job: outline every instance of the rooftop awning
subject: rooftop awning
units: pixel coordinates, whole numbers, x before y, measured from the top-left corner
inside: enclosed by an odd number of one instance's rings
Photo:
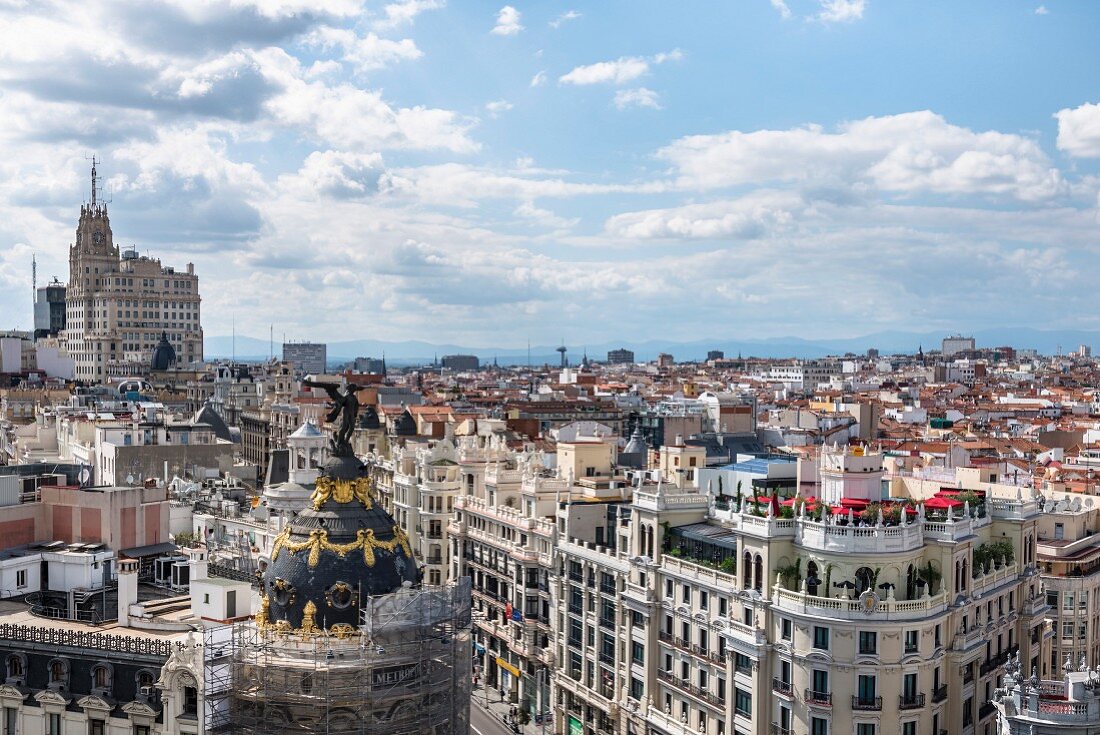
[[[134,559],[173,553],[178,551],[177,545],[171,542],[164,542],[160,543],[130,548],[121,550],[118,555],[120,557],[126,557]]]
[[[670,530],[675,534],[691,540],[707,543],[733,550],[737,550],[736,536],[726,528],[705,523],[698,523],[684,526],[674,527]]]

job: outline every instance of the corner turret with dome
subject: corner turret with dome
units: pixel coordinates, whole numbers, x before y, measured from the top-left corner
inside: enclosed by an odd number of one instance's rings
[[[360,601],[369,596],[382,595],[420,583],[420,577],[405,533],[388,512],[374,502],[367,470],[355,457],[341,452],[328,459],[316,481],[311,506],[297,514],[274,541],[271,559],[263,578],[263,593],[266,597],[264,623],[285,631],[318,629],[337,633],[352,632],[359,621]]]
[[[359,426],[357,386],[311,377],[305,383],[325,389],[333,403],[326,420],[336,423],[326,459],[317,468],[308,505],[291,516],[272,544],[270,559],[261,578],[260,607],[253,621],[239,623],[233,637],[228,728],[244,735],[281,735],[322,731],[333,734],[435,733],[439,735],[469,734],[471,585],[467,576],[445,585],[424,585],[405,531],[376,499],[369,470],[355,455],[349,440]],[[317,426],[307,421],[289,439],[301,472],[308,472],[323,448],[324,436]]]

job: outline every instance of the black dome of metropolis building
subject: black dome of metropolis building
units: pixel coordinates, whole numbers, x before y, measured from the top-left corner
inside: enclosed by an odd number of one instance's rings
[[[390,514],[375,502],[364,466],[353,456],[333,456],[323,467],[317,480],[311,506],[294,517],[274,542],[271,561],[263,576],[264,604],[259,616],[262,623],[277,630],[309,633],[326,630],[336,633],[349,633],[360,625],[360,603],[369,596],[390,594],[406,585],[419,585],[420,575],[405,534]]]

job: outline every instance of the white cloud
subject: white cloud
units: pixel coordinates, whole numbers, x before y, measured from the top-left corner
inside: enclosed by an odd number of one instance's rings
[[[343,52],[343,60],[351,64],[360,72],[365,72],[383,68],[395,62],[419,59],[423,54],[411,39],[396,40],[381,38],[371,31],[366,36],[358,36],[354,31],[329,27],[324,27],[312,33],[306,41],[325,50],[340,48]]]
[[[650,182],[639,184],[613,184],[573,182],[560,175],[538,178],[540,171],[528,167],[516,172],[504,172],[488,168],[455,163],[393,169],[383,174],[379,188],[386,194],[400,198],[411,198],[424,203],[473,208],[479,200],[494,199],[528,201],[551,197],[558,198],[613,193],[655,192],[666,188],[662,182]]]
[[[790,9],[784,0],[770,0],[772,7],[779,12],[782,19],[789,19],[792,14]]]
[[[661,64],[667,61],[678,61],[684,57],[679,48],[668,52],[662,52],[650,57],[621,57],[615,60],[595,63],[576,67],[558,79],[561,84],[588,85],[604,83],[623,84],[634,80],[648,73],[651,64]]]
[[[1086,103],[1076,108],[1060,110],[1054,115],[1058,122],[1057,147],[1076,157],[1100,157],[1100,104]]]
[[[529,86],[532,87],[536,87],[541,86],[545,83],[547,78],[545,70],[541,70],[532,77]]]
[[[485,105],[485,109],[494,117],[498,116],[502,112],[513,109],[514,105],[510,102],[501,98],[500,100],[492,101]]]
[[[537,207],[532,201],[523,201],[514,211],[515,215],[531,221],[539,226],[561,230],[574,227],[580,222],[579,218],[564,218],[549,210]]]
[[[654,109],[662,109],[658,94],[652,90],[643,87],[632,89],[617,90],[613,101],[615,105],[620,111],[631,107],[642,107]]]
[[[566,22],[578,19],[582,17],[582,13],[575,10],[568,10],[549,22],[549,25],[553,28],[558,28]]]
[[[1035,15],[1046,15],[1050,12],[1045,5],[1040,5],[1034,9]]]
[[[821,9],[817,17],[820,21],[827,23],[838,22],[851,22],[862,19],[865,10],[866,0],[820,0]]]
[[[733,131],[715,135],[690,136],[676,141],[659,152],[659,157],[674,164],[681,187],[704,189],[764,182],[806,182],[848,190],[856,183],[896,193],[936,192],[958,194],[1003,195],[1029,201],[1048,199],[1066,191],[1066,182],[1035,141],[1018,135],[995,132],[977,132],[947,123],[942,116],[926,111],[864,119],[844,124],[833,134],[816,125],[786,130]]]
[[[520,24],[521,14],[517,9],[510,5],[506,5],[499,10],[495,25],[490,32],[497,35],[515,35],[524,30],[524,26]]]
[[[674,238],[705,239],[722,238],[755,239],[774,234],[790,225],[796,215],[806,209],[800,197],[792,193],[763,191],[735,200],[626,213],[613,216],[605,224],[605,230],[613,237],[631,239],[655,239]]]
[[[387,4],[383,9],[384,17],[373,22],[372,26],[377,30],[390,30],[404,24],[413,22],[416,16],[426,11],[442,8],[446,5],[443,0],[403,0]]]
[[[382,155],[375,153],[355,153],[331,150],[311,152],[294,175],[279,176],[279,187],[285,192],[304,199],[315,199],[321,196],[344,198],[368,195],[377,191],[378,179],[383,167]]]

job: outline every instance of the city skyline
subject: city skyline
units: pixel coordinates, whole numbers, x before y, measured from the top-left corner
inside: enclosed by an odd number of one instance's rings
[[[1098,221],[1100,108],[1086,71],[1097,61],[1091,37],[1100,9],[1061,3],[887,3],[858,0],[758,0],[727,9],[615,4],[445,4],[442,0],[286,2],[127,5],[64,2],[0,5],[0,107],[11,123],[0,132],[4,176],[0,199],[8,215],[0,228],[0,306],[12,327],[30,328],[30,262],[37,257],[41,284],[63,273],[93,152],[104,159],[100,169],[118,243],[173,263],[193,262],[203,278],[204,328],[209,335],[266,334],[272,322],[290,339],[415,339],[468,345],[614,341],[620,333],[680,341],[756,335],[837,338],[894,330],[947,333],[1001,327],[1097,329],[1086,279]]]

